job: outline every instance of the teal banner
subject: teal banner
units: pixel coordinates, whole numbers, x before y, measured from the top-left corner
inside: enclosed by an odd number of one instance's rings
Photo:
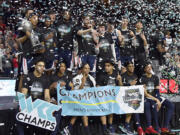
[[[115,86],[110,86],[96,87],[78,90],[68,91],[58,86],[57,90],[58,96],[59,105],[61,105],[62,109],[62,115],[67,116],[101,116],[111,114],[116,114],[137,113],[143,113],[144,111],[144,89],[143,85],[139,85],[135,86],[123,86],[119,87]]]

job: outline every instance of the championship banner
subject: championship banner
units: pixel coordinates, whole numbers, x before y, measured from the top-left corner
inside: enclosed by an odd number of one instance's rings
[[[30,97],[26,99],[24,94],[17,92],[18,96],[20,108],[21,111],[16,115],[16,119],[21,122],[25,123],[39,127],[49,130],[54,131],[56,127],[56,120],[54,116],[53,117],[53,112],[58,111],[61,107],[54,104],[52,104],[43,100],[37,99],[33,102],[32,103],[32,98]]]
[[[138,113],[143,113],[144,111],[144,89],[143,85],[138,85],[136,86],[123,86],[119,87],[115,86],[110,86],[96,87],[79,90],[67,91],[63,89],[58,86],[57,89],[59,105],[60,104],[62,108],[62,115],[65,116],[102,116],[114,113],[117,114]]]

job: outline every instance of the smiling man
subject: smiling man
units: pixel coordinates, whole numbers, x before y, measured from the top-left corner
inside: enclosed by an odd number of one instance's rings
[[[24,76],[23,81],[23,85],[21,91],[21,92],[27,96],[31,96],[33,101],[37,99],[45,100],[49,102],[51,102],[50,101],[49,83],[47,78],[44,74],[45,64],[43,60],[37,60],[35,64],[35,68],[33,72],[28,74],[27,76]],[[25,125],[22,123],[18,123],[17,130],[18,128],[18,134],[20,135],[24,135],[24,130],[26,125]],[[43,133],[47,131],[43,130],[38,129],[40,128],[31,127],[30,125],[30,128],[32,128],[31,132],[34,133]]]

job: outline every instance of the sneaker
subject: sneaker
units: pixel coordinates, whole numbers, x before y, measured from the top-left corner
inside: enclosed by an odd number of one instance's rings
[[[126,126],[118,126],[122,132],[123,132],[128,135],[133,135],[134,134],[131,130],[129,126],[124,127]]]
[[[171,132],[168,128],[161,128],[161,133],[163,134],[172,135],[176,135],[176,133],[175,132]]]
[[[137,129],[138,135],[145,135],[145,133],[142,128],[143,127],[140,127]]]
[[[161,134],[161,129],[159,128],[155,128],[156,131],[160,134]]]
[[[148,134],[160,134],[151,126],[150,126],[147,128],[146,129],[145,133]]]
[[[69,128],[68,127],[67,125],[63,130],[63,131],[62,135],[71,135],[70,132]]]

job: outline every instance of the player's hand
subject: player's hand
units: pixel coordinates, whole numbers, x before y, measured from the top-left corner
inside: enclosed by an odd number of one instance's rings
[[[50,88],[52,89],[56,89],[57,87],[57,82],[55,82],[51,84]]]
[[[117,79],[116,77],[117,81],[122,81],[122,77],[118,74]]]
[[[45,39],[46,40],[53,38],[54,35],[52,31]]]
[[[161,107],[161,103],[157,98],[156,104],[157,102],[157,111],[159,111]]]
[[[129,85],[136,85],[137,81],[137,78],[135,79],[129,83],[131,84]]]
[[[26,36],[29,37],[31,36],[31,33],[28,31],[26,31]]]
[[[60,85],[62,87],[66,85],[66,83],[65,82],[61,82]]]
[[[134,33],[130,30],[129,32],[131,37],[135,37]]]
[[[73,83],[71,82],[69,82],[69,86],[72,88],[73,87]]]
[[[83,74],[82,83],[85,83],[88,76],[87,74]]]

